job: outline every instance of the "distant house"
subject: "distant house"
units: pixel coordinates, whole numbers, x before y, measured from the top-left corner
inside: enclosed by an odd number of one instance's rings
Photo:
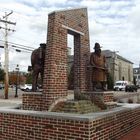
[[[119,55],[115,52],[108,50],[104,50],[102,51],[105,56],[106,56],[107,66],[112,77],[114,82],[120,80],[124,80],[133,82],[133,62],[132,62],[125,58]]]
[[[133,68],[133,74],[136,82],[136,86],[137,84],[140,88],[140,67],[136,67],[138,68]]]
[[[26,73],[25,72],[21,72],[21,71],[17,73],[16,71],[10,71],[9,74],[9,84],[12,85],[18,83],[20,85],[24,85],[26,82]]]

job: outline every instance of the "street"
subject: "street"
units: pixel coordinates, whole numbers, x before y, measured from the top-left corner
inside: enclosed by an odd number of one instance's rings
[[[130,100],[134,103],[140,103],[140,89],[138,89],[137,92],[132,92],[118,91],[114,91],[114,98],[117,99],[117,102],[128,103],[129,101],[127,100]]]
[[[8,99],[5,99],[4,96],[4,90],[0,90],[0,107],[9,106],[20,104],[22,103],[22,94],[26,92],[22,91],[19,88],[17,93],[18,95],[19,96],[15,98],[15,92],[16,92],[15,88],[9,88],[9,90]],[[140,89],[136,92],[132,92],[118,91],[114,91],[114,99],[115,99],[119,102],[128,102],[128,99],[132,99],[135,104],[136,102],[140,101]],[[68,99],[72,99],[74,98],[73,93],[73,91],[69,91],[68,94],[69,92],[68,97]]]

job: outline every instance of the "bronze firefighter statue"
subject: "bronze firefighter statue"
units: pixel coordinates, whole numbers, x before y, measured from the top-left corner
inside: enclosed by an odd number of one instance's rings
[[[38,83],[37,84],[39,73],[41,76],[41,82],[43,86],[43,79],[44,69],[44,65],[45,55],[46,45],[45,43],[41,43],[39,48],[34,50],[31,55],[31,59],[32,71],[32,78],[33,76],[32,83],[32,90],[34,93],[37,89]]]
[[[90,57],[90,64],[92,68],[92,81],[93,91],[104,90],[102,91],[106,90],[107,74],[106,61],[105,57],[101,52],[101,48],[99,43],[95,43],[95,48],[94,46],[95,52],[92,53]]]

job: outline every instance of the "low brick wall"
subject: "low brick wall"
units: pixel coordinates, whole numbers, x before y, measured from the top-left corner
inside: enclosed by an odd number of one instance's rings
[[[109,102],[113,102],[114,96],[114,92],[112,91],[89,91],[91,92],[87,91],[89,92],[81,92],[84,94],[90,95],[91,98],[99,97],[104,103]]]
[[[67,100],[68,98],[68,97],[67,95],[64,99],[63,96],[61,98],[53,97],[52,96],[54,95],[52,93],[49,97],[50,99],[50,97],[54,98],[52,99],[53,103],[52,105],[48,105],[47,99],[48,101],[48,96],[47,96],[41,92],[26,92],[22,94],[22,109],[24,110],[28,110],[41,111],[45,111],[50,110],[53,106],[54,105],[58,102],[61,101]]]
[[[104,140],[110,140],[108,139],[118,140],[132,129],[140,124],[140,105],[138,105],[130,104],[123,107],[119,107],[110,111],[105,112],[93,113],[79,115],[67,113],[42,112],[40,111],[30,111],[26,110],[10,109],[0,108],[0,139],[3,140],[26,140],[24,139],[33,140],[58,140],[56,139],[63,140],[95,140],[99,139]]]
[[[46,96],[41,93],[38,93],[32,92],[30,93],[25,93],[21,96],[23,96],[22,101],[22,108],[25,110],[31,110],[40,111],[45,110],[45,97],[43,96]],[[47,108],[46,109],[47,111]]]
[[[104,103],[107,102],[112,102],[113,100],[114,95],[112,94],[115,92],[109,91],[105,91],[101,92],[93,92],[92,94],[95,96],[97,96],[101,98]]]

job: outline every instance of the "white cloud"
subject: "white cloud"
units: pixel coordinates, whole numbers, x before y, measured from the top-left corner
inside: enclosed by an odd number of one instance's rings
[[[138,4],[134,7],[133,8],[131,12],[128,16],[128,22],[132,24],[132,30],[135,31],[133,32],[137,34],[140,33],[140,27],[139,29],[140,21],[140,14],[139,16],[140,10],[140,4]]]

